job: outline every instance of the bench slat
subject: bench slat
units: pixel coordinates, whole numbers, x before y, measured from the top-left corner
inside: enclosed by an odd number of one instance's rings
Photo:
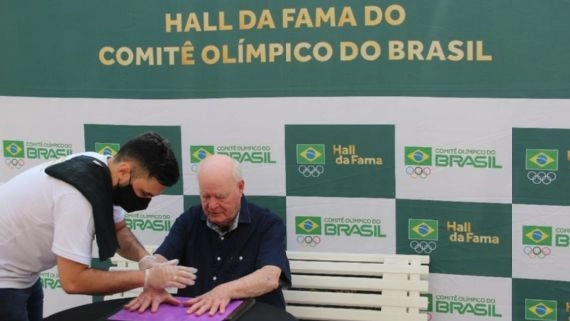
[[[381,263],[388,262],[392,263],[397,262],[403,262],[417,264],[429,264],[430,260],[430,257],[426,255],[400,254],[384,254],[362,253],[348,253],[326,252],[289,251],[287,251],[287,255],[290,260],[301,260],[308,261],[312,260],[327,261],[359,262],[374,262]]]
[[[295,274],[292,283],[292,288],[312,288],[325,289],[348,290],[379,292],[383,290],[396,290],[417,291],[428,292],[428,280],[388,280],[381,278],[348,277],[344,276],[331,276],[305,275]]]
[[[397,321],[428,321],[428,314],[398,313],[380,311],[356,309],[338,308],[316,307],[292,306],[288,306],[286,310],[300,320],[316,320],[339,321],[351,320],[354,321],[378,321],[382,320]]]
[[[427,298],[419,296],[418,292],[416,296],[408,296],[404,293],[386,293],[383,295],[359,293],[337,292],[314,291],[292,290],[283,290],[287,305],[296,304],[332,306],[344,306],[372,308],[393,307],[411,307],[419,309],[423,309],[427,308],[428,302]]]
[[[417,265],[385,264],[381,263],[344,262],[310,261],[304,261],[290,260],[290,264],[291,270],[295,273],[320,274],[351,275],[381,276],[385,273],[400,274],[428,274],[429,270],[429,266]]]

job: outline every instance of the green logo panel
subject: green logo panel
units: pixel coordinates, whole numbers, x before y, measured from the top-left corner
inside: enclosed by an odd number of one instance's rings
[[[145,132],[152,131],[157,133],[166,138],[170,143],[177,159],[179,163],[180,169],[182,172],[182,166],[181,131],[179,126],[138,126],[116,125],[90,124],[84,124],[85,138],[85,150],[99,152],[117,152],[119,147],[130,139]],[[174,185],[166,189],[162,194],[169,195],[179,195],[183,194],[183,182],[182,184],[183,175],[181,175],[179,181]]]
[[[289,196],[361,197],[372,197],[391,198],[395,197],[394,125],[285,125],[286,191]]]
[[[512,231],[503,227],[512,225],[512,204],[475,203],[415,200],[396,200],[396,253],[401,254],[430,254],[430,271],[434,273],[483,276],[510,277],[512,273]]]
[[[520,279],[514,278],[512,281],[512,320],[535,320],[548,321],[567,320],[570,314],[567,310],[568,294],[568,282],[543,280],[525,279]]]
[[[17,96],[96,97],[151,99],[244,97],[386,96],[453,97],[570,98],[570,80],[567,75],[570,42],[558,40],[567,39],[566,17],[570,9],[569,1],[549,1],[547,13],[533,11],[537,1],[521,0],[515,2],[521,10],[513,10],[512,1],[491,1],[483,9],[496,14],[471,14],[482,9],[480,1],[445,1],[435,5],[430,1],[401,0],[397,2],[403,13],[390,10],[392,3],[380,1],[296,1],[285,4],[278,1],[225,1],[222,9],[217,1],[148,1],[142,5],[136,0],[119,1],[103,0],[99,1],[33,1],[34,10],[28,10],[29,2],[3,0],[0,16],[3,28],[0,62],[12,62],[0,64],[0,95]],[[61,16],[77,16],[78,22],[73,24],[74,32],[66,32],[65,40],[69,45],[54,45],[55,37],[68,29],[69,22]],[[527,21],[531,14],[542,27],[513,28],[513,21]],[[379,9],[381,14],[366,15],[368,5]],[[253,17],[240,22],[241,12],[251,12]],[[343,49],[342,42],[353,44],[355,51]],[[185,40],[191,40],[192,51],[184,51]],[[20,21],[23,11],[33,25]],[[390,50],[392,41],[400,45],[402,50]],[[374,43],[379,50],[371,50],[367,43]],[[165,14],[172,15],[169,23],[165,23]],[[540,68],[536,67],[536,57],[541,57]],[[377,23],[366,22],[370,18],[379,18]],[[402,19],[396,24],[388,22],[398,17]],[[434,25],[434,17],[442,17]],[[453,44],[461,38],[462,45]]]
[[[512,195],[513,203],[522,204],[553,205],[570,205],[570,198],[568,194],[570,187],[570,129],[513,128],[512,133],[512,172]]]

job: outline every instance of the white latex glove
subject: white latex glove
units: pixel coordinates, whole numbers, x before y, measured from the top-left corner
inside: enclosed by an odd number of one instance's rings
[[[138,262],[139,270],[145,270],[151,268],[155,265],[160,263],[156,257],[152,255],[146,255]]]
[[[197,271],[195,268],[182,266],[177,266],[179,260],[175,259],[163,263],[159,263],[150,268],[145,270],[145,277],[144,288],[148,287],[156,289],[162,289],[170,287],[184,288],[195,283],[195,274]]]

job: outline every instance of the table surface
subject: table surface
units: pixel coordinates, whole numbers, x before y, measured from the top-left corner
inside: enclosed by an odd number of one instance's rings
[[[120,299],[97,302],[79,306],[55,313],[45,318],[44,321],[107,321],[107,318],[119,311],[131,298]],[[294,316],[284,310],[271,305],[260,302],[255,302],[255,304],[247,311],[242,314],[238,319],[240,321],[298,321]]]

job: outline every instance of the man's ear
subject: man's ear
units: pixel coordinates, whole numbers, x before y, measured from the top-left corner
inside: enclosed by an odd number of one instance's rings
[[[120,181],[124,181],[131,173],[131,167],[130,163],[126,162],[123,161],[118,164],[117,169],[118,177]]]

